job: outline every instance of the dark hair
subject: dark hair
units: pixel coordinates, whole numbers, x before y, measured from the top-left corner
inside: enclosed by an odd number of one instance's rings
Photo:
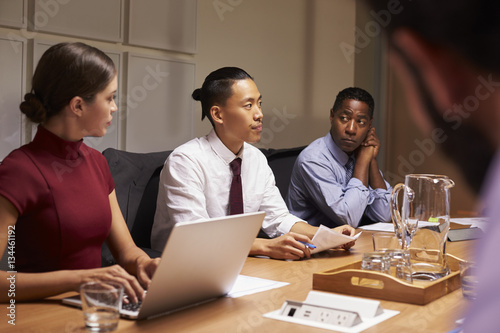
[[[374,108],[374,101],[372,96],[368,92],[363,89],[355,87],[346,88],[339,92],[334,103],[333,108],[334,113],[339,110],[345,100],[354,100],[366,103],[368,105],[369,109],[370,118],[373,118]]]
[[[370,12],[372,16],[380,18],[380,14],[384,14],[391,19],[385,19],[388,23],[384,25],[390,34],[399,28],[406,28],[411,30],[429,43],[458,53],[473,65],[480,69],[490,72],[500,73],[500,64],[498,60],[500,53],[500,45],[497,41],[500,37],[500,2],[487,0],[431,0],[405,1],[394,14],[388,16],[388,2],[384,0],[366,0],[372,8]],[[392,47],[406,65],[414,79],[422,101],[436,127],[444,131],[443,137],[447,138],[441,145],[444,153],[455,161],[465,176],[466,182],[478,193],[495,152],[494,148],[486,138],[484,133],[473,125],[465,122],[457,128],[443,118],[421,73],[404,50],[395,45],[389,37]]]
[[[217,105],[224,106],[227,99],[231,97],[233,93],[232,88],[233,85],[236,80],[253,79],[247,72],[242,69],[235,67],[223,67],[212,72],[206,77],[201,88],[195,89],[192,94],[193,99],[201,102],[202,106],[202,121],[206,116],[214,127],[213,119],[210,114],[210,110],[213,105]]]
[[[435,0],[401,1],[399,7],[388,8],[390,0],[364,0],[373,8],[370,12],[374,20],[382,24],[390,32],[402,27],[409,28],[431,43],[456,51],[480,68],[490,71],[500,72],[500,64],[498,60],[500,56],[500,45],[498,41],[500,37],[500,1],[482,0]]]
[[[112,60],[104,53],[98,49],[82,43],[62,43],[52,46],[44,53],[39,61],[32,80],[32,87],[31,92],[26,94],[23,101],[20,105],[20,110],[32,121],[36,123],[44,122],[61,111],[75,96],[79,96],[87,102],[92,102],[96,94],[104,90],[116,74],[116,69]]]

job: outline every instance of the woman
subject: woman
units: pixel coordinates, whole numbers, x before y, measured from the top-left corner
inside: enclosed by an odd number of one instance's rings
[[[15,300],[34,300],[73,290],[78,290],[80,284],[92,280],[110,280],[122,283],[128,295],[135,302],[141,298],[160,259],[152,260],[134,244],[118,205],[113,182],[106,160],[99,152],[82,143],[85,136],[104,136],[117,108],[114,99],[117,88],[117,74],[112,60],[101,51],[82,43],[62,43],[53,46],[45,52],[39,62],[33,77],[32,92],[28,93],[20,106],[21,111],[32,121],[39,124],[37,133],[33,141],[10,153],[0,165],[0,247],[3,254],[6,248],[9,255],[9,271],[17,271],[15,279]],[[101,268],[101,245],[106,241],[119,265]],[[0,302],[9,301],[8,289],[11,281],[6,279],[13,273],[2,271],[0,275]]]

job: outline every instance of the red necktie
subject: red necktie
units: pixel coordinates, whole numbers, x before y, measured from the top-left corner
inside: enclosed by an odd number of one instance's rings
[[[229,203],[230,209],[230,215],[239,214],[243,214],[243,203],[242,192],[241,175],[240,177],[241,169],[241,162],[242,162],[241,158],[235,158],[230,164],[231,169],[233,174],[230,190],[230,199]]]

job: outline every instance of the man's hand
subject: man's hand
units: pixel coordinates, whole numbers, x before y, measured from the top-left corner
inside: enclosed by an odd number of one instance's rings
[[[331,229],[335,231],[351,237],[355,235],[355,229],[352,227],[348,225],[345,225],[337,227]],[[341,246],[339,247],[345,250],[349,250],[355,244],[355,240]]]
[[[372,147],[375,149],[371,150],[370,148],[371,154],[371,159],[375,159],[378,155],[378,154],[380,147],[380,142],[375,132],[375,128],[373,127],[372,127],[367,134],[367,136],[360,146],[360,151],[364,147]]]
[[[311,243],[310,238],[304,235],[290,232],[279,237],[271,239],[265,239],[257,238],[254,242],[250,255],[264,255],[276,259],[290,259],[297,260],[305,257],[309,258],[311,254],[309,248],[303,243]]]

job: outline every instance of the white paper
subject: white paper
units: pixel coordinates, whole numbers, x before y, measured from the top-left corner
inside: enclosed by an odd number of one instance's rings
[[[394,232],[394,227],[393,223],[381,222],[376,223],[359,227],[361,229],[368,231],[377,231]],[[482,228],[482,229],[486,226],[486,222],[482,219],[476,218],[453,218],[449,220],[452,222],[462,224],[468,224],[472,226],[472,227],[476,226]],[[418,221],[418,228],[422,228],[428,226],[434,226],[438,224],[436,222]]]
[[[329,249],[335,248],[342,245],[355,240],[361,235],[361,232],[352,237],[342,234],[331,229],[321,224],[317,231],[312,240],[312,242],[316,247],[315,249],[311,249],[311,253],[317,253]]]
[[[239,275],[234,285],[231,290],[226,296],[227,297],[235,298],[264,291],[281,287],[289,284],[290,283],[264,279],[260,278],[242,275]]]
[[[469,225],[472,227],[477,227],[485,231],[488,224],[487,218],[483,217],[473,217],[471,218],[450,218],[450,221],[455,223]]]
[[[394,232],[394,227],[393,223],[381,222],[376,223],[367,225],[365,225],[358,228],[369,231],[379,231]]]

